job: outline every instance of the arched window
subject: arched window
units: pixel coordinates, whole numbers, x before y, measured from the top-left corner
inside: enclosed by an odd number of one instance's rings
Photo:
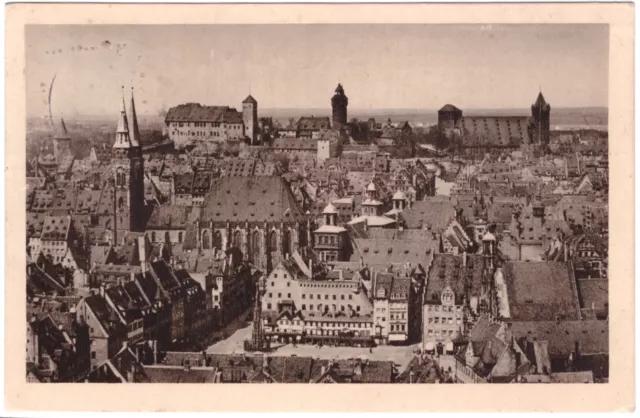
[[[233,241],[233,245],[238,248],[241,248],[242,244],[242,240],[241,233],[238,229],[234,232]]]
[[[298,237],[299,237],[298,241],[301,246],[305,246],[309,244],[307,242],[307,238],[306,227],[303,225],[301,225],[299,229]]]
[[[275,229],[273,232],[272,230],[269,236],[269,251],[272,252],[277,251],[277,235]]]
[[[210,234],[208,230],[206,230],[202,232],[202,249],[211,249],[211,239]]]
[[[165,242],[169,243],[170,241],[170,235],[168,231],[166,231],[164,235]]]
[[[156,241],[156,234],[154,230],[152,233],[151,231],[151,241],[154,242]]]
[[[214,236],[214,240],[213,244],[215,249],[220,250],[222,249],[222,237],[220,232],[219,231],[215,231]]]
[[[252,235],[251,242],[251,253],[254,260],[259,258],[261,253],[261,249],[260,231],[256,230],[255,230]]]
[[[183,232],[179,232],[178,235],[178,242],[181,243],[182,243],[183,239]]]
[[[124,201],[123,197],[120,197],[118,200],[118,208],[121,209],[124,207]]]
[[[282,245],[282,250],[284,254],[290,254],[291,247],[290,244],[290,232],[288,228],[285,228],[283,232]]]

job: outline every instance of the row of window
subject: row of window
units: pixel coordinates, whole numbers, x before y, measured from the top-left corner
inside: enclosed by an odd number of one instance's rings
[[[352,328],[357,329],[368,328],[372,328],[372,323],[354,322],[326,322],[310,321],[306,321],[306,326],[311,327],[323,327],[321,326],[336,328]],[[293,325],[300,326],[305,325],[305,321],[297,320],[290,320],[282,319],[279,324],[282,325]],[[266,325],[268,320],[264,319]]]
[[[334,261],[338,261],[338,258],[336,253],[332,252],[324,252],[324,251],[320,253],[320,260],[323,261],[331,262]]]
[[[195,122],[191,123],[187,122],[172,122],[171,125],[173,127],[184,127],[184,126],[188,127],[192,126],[193,127],[208,127],[206,126],[215,127],[220,127],[220,122]]]
[[[436,336],[440,335],[445,336],[448,334],[450,336],[452,336],[454,332],[453,330],[428,330],[428,336]]]
[[[404,324],[392,324],[390,327],[390,331],[406,331],[406,325]]]
[[[330,309],[329,305],[318,304],[315,310],[322,312],[327,312],[330,310],[333,312],[339,311],[343,312],[347,311],[344,305],[340,305],[339,308],[336,304],[332,304]],[[358,312],[362,311],[360,305],[355,305],[355,311]],[[301,310],[305,311],[307,310],[307,304],[301,304]],[[267,303],[267,310],[271,310],[273,306],[272,303]],[[308,307],[309,310],[314,310],[314,305],[310,304]],[[353,310],[353,306],[348,304],[349,311]]]
[[[442,320],[442,324],[453,324],[453,318],[451,317],[447,318],[443,317]],[[440,322],[440,317],[436,317],[434,318],[430,318],[428,319],[428,323],[432,323],[439,324]],[[459,326],[461,324],[461,320],[460,318],[456,318],[456,322]]]
[[[428,307],[428,311],[430,311],[439,312],[441,307],[440,305],[427,305]],[[442,306],[442,312],[453,312],[453,306]],[[456,311],[460,312],[462,308],[461,306],[455,306]]]
[[[157,242],[156,237],[156,233],[157,232],[153,231],[151,233],[151,241],[153,242]],[[164,236],[164,240],[167,242],[170,242],[170,236],[169,232],[165,232]],[[178,242],[181,243],[183,242],[183,232],[178,232]]]
[[[339,244],[339,237],[335,235],[317,235],[316,245],[321,245],[326,244],[335,245]]]
[[[390,320],[405,320],[406,318],[406,314],[404,313],[400,313],[396,314],[392,313],[390,315]]]

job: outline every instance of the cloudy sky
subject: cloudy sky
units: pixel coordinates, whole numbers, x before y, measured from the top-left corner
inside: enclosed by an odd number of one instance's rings
[[[602,25],[377,25],[193,25],[136,26],[135,25],[27,26],[27,107],[30,117],[46,114],[48,89],[53,76],[57,73],[52,102],[54,115],[99,115],[118,112],[121,87],[135,87],[139,113],[156,114],[162,109],[185,102],[241,107],[241,102],[250,91],[262,108],[323,108],[329,106],[329,100],[338,81],[344,85],[351,109],[436,109],[449,102],[461,108],[527,108],[541,89],[549,102],[556,107],[608,106],[608,26]]]

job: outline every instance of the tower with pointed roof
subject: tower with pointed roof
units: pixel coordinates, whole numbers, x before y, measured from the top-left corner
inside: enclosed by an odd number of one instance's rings
[[[550,131],[550,106],[546,101],[541,91],[539,94],[535,102],[531,107],[533,123],[532,128],[531,137],[534,143],[540,144],[546,147],[549,143]]]
[[[258,119],[257,112],[258,104],[256,100],[250,95],[242,102],[243,112],[243,119],[245,134],[245,136],[249,138],[252,145],[256,142],[257,131],[258,125]]]
[[[63,118],[61,117],[60,123],[60,127],[56,131],[55,135],[53,139],[54,155],[56,162],[60,163],[63,159],[71,154],[71,139],[69,135]]]
[[[131,127],[127,118],[124,95],[122,99],[122,106],[118,122],[115,142],[113,146],[112,163],[116,196],[120,196],[115,204],[116,211],[128,214],[129,225],[119,225],[118,228],[136,232],[144,232],[146,212],[144,193],[144,172],[142,152],[140,141],[140,135],[135,107],[134,97],[132,90],[131,101]],[[126,199],[121,196],[125,195]]]
[[[347,125],[347,113],[348,99],[344,91],[343,86],[339,83],[331,100],[332,110],[332,125],[333,129],[338,129]]]
[[[323,211],[324,224],[314,231],[314,248],[319,255],[322,261],[346,261],[348,256],[347,251],[347,245],[348,237],[347,230],[343,227],[338,225],[338,212],[335,206],[330,202]]]

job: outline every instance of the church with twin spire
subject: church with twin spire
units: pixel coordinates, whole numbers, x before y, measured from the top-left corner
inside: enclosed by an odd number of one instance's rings
[[[113,177],[110,181],[115,189],[115,203],[114,224],[120,213],[125,225],[114,225],[114,229],[122,229],[134,232],[144,232],[147,214],[144,192],[144,161],[142,153],[141,140],[135,107],[135,102],[132,88],[130,107],[130,124],[127,115],[123,91],[122,105],[118,121],[115,141],[113,147],[112,159]]]

